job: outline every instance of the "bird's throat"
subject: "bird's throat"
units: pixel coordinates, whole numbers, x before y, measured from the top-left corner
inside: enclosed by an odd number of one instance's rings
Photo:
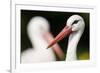
[[[32,46],[37,50],[41,50],[45,49],[48,44],[47,43],[42,36],[33,36],[31,39]]]
[[[72,34],[69,36],[68,46],[67,51],[67,53],[66,60],[73,61],[73,60],[77,60],[77,52],[76,54],[77,50],[77,46],[79,41],[82,34],[80,33],[76,33],[76,32]]]

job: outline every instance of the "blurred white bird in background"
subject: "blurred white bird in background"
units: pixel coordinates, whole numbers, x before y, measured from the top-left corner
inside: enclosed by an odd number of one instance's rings
[[[64,54],[59,45],[57,44],[56,44],[51,48],[53,49],[46,49],[46,48],[48,45],[53,39],[52,33],[51,35],[49,29],[50,29],[49,27],[49,23],[44,17],[38,16],[36,16],[32,18],[29,23],[27,27],[27,33],[30,40],[32,44],[32,45],[34,48],[29,49],[25,51],[21,54],[21,63],[30,63],[39,62],[43,62],[56,61],[56,56],[57,55],[61,60],[64,59]],[[56,53],[56,55],[54,54]]]
[[[73,61],[73,60],[77,60],[77,56],[76,52],[78,43],[83,33],[85,27],[85,23],[82,17],[78,15],[72,15],[72,16],[68,18],[70,19],[68,19],[65,27],[64,28],[55,38],[48,46],[47,48],[49,48],[55,44],[56,43],[63,39],[65,37],[69,35],[71,36],[69,36],[68,45],[66,57],[66,60]]]

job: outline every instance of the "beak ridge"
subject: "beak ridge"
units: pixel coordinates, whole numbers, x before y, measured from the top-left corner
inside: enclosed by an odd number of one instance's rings
[[[54,45],[54,44],[58,42],[67,36],[72,32],[72,27],[70,26],[65,26],[63,29],[54,39],[47,47],[47,49]]]

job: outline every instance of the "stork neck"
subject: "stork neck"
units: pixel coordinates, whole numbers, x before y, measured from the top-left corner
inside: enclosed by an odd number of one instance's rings
[[[43,49],[41,50],[46,49],[47,43],[44,38],[40,35],[41,36],[33,35],[35,36],[31,37],[31,41],[32,45],[33,46],[35,50],[40,50]]]
[[[76,52],[78,43],[82,34],[81,32],[76,32],[72,33],[69,37],[68,46],[67,52],[67,56],[66,60],[71,60],[69,61],[73,60],[76,60],[77,59],[77,55]]]

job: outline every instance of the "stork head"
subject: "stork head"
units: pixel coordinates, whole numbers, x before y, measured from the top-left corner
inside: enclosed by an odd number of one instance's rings
[[[40,36],[41,36],[42,33],[50,31],[49,30],[49,23],[44,17],[40,16],[36,16],[32,18],[29,23],[27,27],[28,35],[31,36],[35,35]]]
[[[64,28],[55,38],[48,46],[47,48],[51,47],[52,46],[56,43],[58,42],[70,34],[72,34],[74,32],[78,32],[82,33],[84,30],[85,25],[84,21],[82,17],[78,15],[72,15],[72,17],[71,15],[67,21],[66,26]]]
[[[84,21],[82,17],[78,15],[73,15],[70,17],[69,18],[67,21],[66,26],[68,26],[72,28],[71,30],[74,31],[83,31],[85,26],[85,25]]]

